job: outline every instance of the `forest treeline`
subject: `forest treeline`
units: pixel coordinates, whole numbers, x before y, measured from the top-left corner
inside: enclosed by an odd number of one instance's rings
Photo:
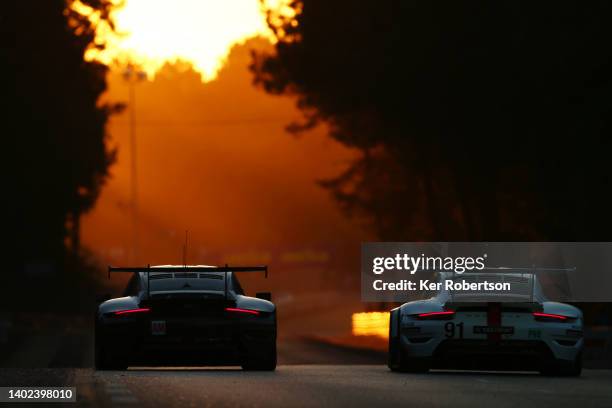
[[[368,222],[382,240],[470,240],[509,241],[535,240],[568,241],[610,240],[612,195],[610,180],[611,112],[612,24],[612,3],[605,1],[456,1],[426,2],[413,0],[349,1],[302,0],[290,2],[295,15],[268,11],[268,22],[278,41],[273,53],[255,53],[252,65],[256,83],[270,93],[296,95],[305,120],[288,126],[295,133],[326,121],[333,138],[362,152],[361,158],[334,179],[321,181],[347,212]]]
[[[80,215],[92,207],[103,184],[114,155],[105,145],[105,123],[117,106],[99,104],[99,97],[106,89],[106,67],[100,63],[84,61],[84,52],[91,46],[103,46],[94,44],[95,28],[91,21],[68,7],[72,3],[64,0],[47,0],[33,3],[16,0],[7,0],[0,7],[0,120],[4,145],[2,160],[9,170],[2,198],[7,205],[7,221],[4,236],[9,244],[3,260],[6,266],[5,277],[35,277],[65,270],[71,262],[70,246],[78,246],[78,222]],[[107,22],[112,4],[111,0],[81,0],[81,3],[100,13],[100,18]]]

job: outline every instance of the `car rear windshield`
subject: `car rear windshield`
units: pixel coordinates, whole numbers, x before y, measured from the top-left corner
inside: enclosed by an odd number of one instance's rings
[[[151,292],[176,291],[212,291],[223,292],[225,289],[223,273],[195,273],[191,272],[163,273],[151,273],[149,280]]]

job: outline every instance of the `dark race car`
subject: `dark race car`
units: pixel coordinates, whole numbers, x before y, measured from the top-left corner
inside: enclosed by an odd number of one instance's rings
[[[95,317],[95,367],[99,370],[125,370],[129,365],[151,366],[238,365],[247,370],[276,370],[276,338],[277,334],[276,307],[271,301],[270,293],[259,293],[254,297],[246,296],[234,272],[267,272],[267,267],[243,267],[177,266],[167,265],[135,268],[109,268],[109,272],[133,272],[123,297],[106,300],[98,306]]]

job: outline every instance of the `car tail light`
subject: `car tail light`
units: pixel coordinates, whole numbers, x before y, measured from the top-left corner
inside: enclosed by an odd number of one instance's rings
[[[568,321],[570,318],[567,316],[556,314],[545,313],[539,312],[532,312],[533,315],[536,320],[540,321],[557,322]]]
[[[449,320],[453,318],[455,314],[455,311],[449,310],[447,311],[443,311],[433,312],[421,313],[414,316],[417,318],[423,320]]]
[[[259,315],[260,313],[259,311],[246,309],[238,308],[234,308],[229,307],[225,308],[225,311],[233,313],[237,313],[255,315]]]
[[[136,314],[147,313],[151,311],[151,309],[149,308],[138,308],[134,309],[130,309],[113,312],[115,316]]]

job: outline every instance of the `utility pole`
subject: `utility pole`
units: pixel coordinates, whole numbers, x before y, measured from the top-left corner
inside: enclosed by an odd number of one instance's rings
[[[123,76],[128,85],[129,91],[129,103],[130,123],[129,127],[130,145],[130,204],[132,223],[132,246],[130,252],[129,261],[135,265],[139,262],[139,220],[138,197],[138,180],[136,124],[136,102],[135,87],[136,83],[146,79],[146,73],[137,69],[133,64],[129,63],[123,72]]]

